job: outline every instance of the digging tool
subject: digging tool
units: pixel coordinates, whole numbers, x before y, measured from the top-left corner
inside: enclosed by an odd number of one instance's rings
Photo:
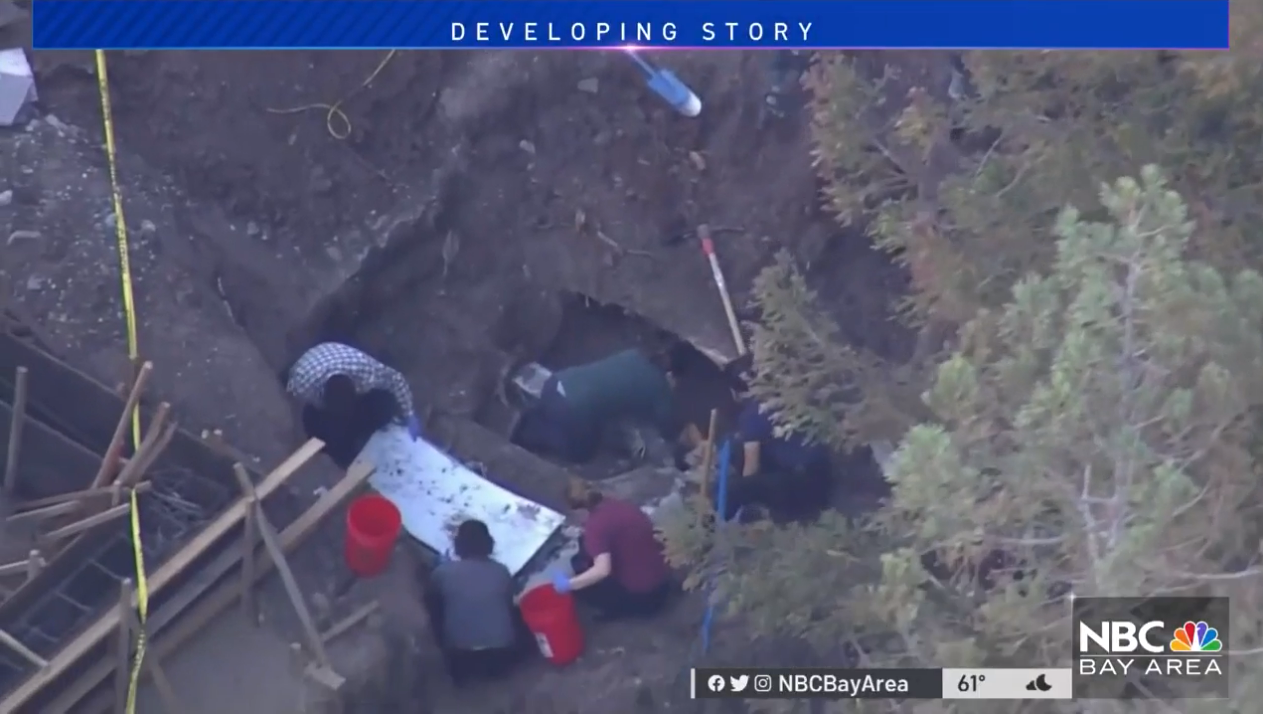
[[[725,313],[739,357],[743,357],[748,353],[733,306],[724,275],[716,255],[711,230],[707,225],[703,224],[698,227],[697,231],[703,251],[707,258],[711,268],[713,278],[720,295]]]
[[[653,65],[638,55],[636,48],[623,48],[624,53],[644,72],[649,89],[660,96],[681,114],[689,118],[698,116],[702,108],[702,103],[696,94],[670,71]]]

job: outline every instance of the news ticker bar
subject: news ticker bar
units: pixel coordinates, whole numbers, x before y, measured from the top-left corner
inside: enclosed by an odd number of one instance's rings
[[[1229,0],[1094,0],[1085,3],[1050,0],[779,0],[775,3],[753,0],[605,0],[585,3],[566,0],[177,0],[33,0],[32,36],[35,49],[318,49],[619,48],[629,45],[645,48],[831,48],[1221,49],[1229,49]]]
[[[692,668],[691,673],[691,696],[695,699],[901,699],[1049,699],[1068,700],[1073,698],[1072,668],[1042,668],[846,669],[812,668]]]

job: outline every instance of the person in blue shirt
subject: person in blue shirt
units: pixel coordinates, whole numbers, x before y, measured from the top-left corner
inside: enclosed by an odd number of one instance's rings
[[[729,479],[725,518],[730,519],[745,506],[760,505],[766,508],[775,521],[814,519],[830,504],[834,483],[831,455],[826,446],[794,433],[779,435],[773,417],[755,400],[747,399],[742,402],[733,437],[735,474]]]

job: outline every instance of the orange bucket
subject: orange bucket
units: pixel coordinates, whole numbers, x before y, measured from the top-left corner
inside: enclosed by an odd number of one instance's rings
[[[347,528],[344,554],[346,563],[352,572],[362,577],[373,577],[383,572],[389,564],[392,551],[402,529],[402,519],[398,508],[390,501],[380,495],[372,494],[361,497],[352,503],[347,512]]]

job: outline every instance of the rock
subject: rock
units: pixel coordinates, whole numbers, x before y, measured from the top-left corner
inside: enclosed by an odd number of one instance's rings
[[[528,153],[532,155],[536,155],[536,149],[535,145],[531,142],[524,139],[519,142],[519,148]]]
[[[37,275],[32,275],[27,278],[26,284],[26,288],[33,291],[41,289],[46,283],[46,279]]]
[[[102,224],[106,229],[113,230],[117,227],[117,216],[113,213],[111,213],[106,215],[102,222]]]
[[[155,235],[157,230],[155,222],[146,219],[141,221],[140,230],[141,235],[148,236]]]
[[[59,132],[59,134],[64,134],[72,131],[72,128],[53,114],[49,114],[44,117],[44,119],[47,123]]]
[[[261,230],[258,224],[253,221],[249,221],[246,226],[246,232],[248,236],[253,237],[257,236]]]
[[[0,207],[7,206],[11,204],[13,200],[13,190],[6,190],[4,191],[0,191]]]
[[[599,90],[599,80],[596,78],[586,78],[577,83],[578,90],[590,94],[596,94]]]

